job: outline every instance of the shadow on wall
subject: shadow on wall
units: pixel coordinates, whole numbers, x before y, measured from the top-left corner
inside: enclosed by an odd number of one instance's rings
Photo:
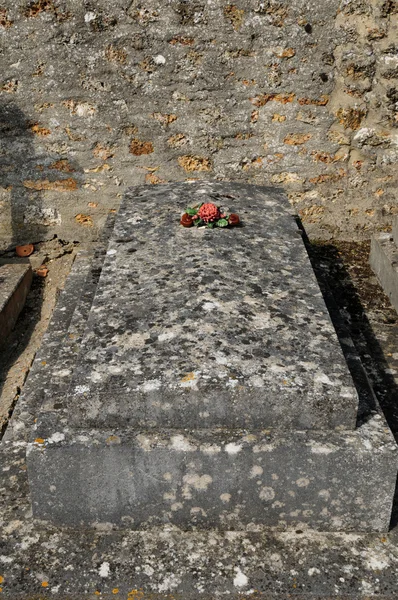
[[[34,243],[48,238],[48,226],[60,223],[60,218],[56,209],[43,207],[42,191],[38,177],[39,172],[38,159],[43,163],[47,162],[44,157],[36,155],[33,140],[34,135],[33,126],[23,112],[14,103],[2,103],[0,107],[0,185],[3,198],[0,202],[0,248],[9,249],[21,244]]]

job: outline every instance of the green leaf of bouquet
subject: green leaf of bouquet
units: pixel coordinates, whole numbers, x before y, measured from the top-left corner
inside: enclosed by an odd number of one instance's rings
[[[219,219],[217,222],[217,226],[220,227],[227,227],[228,225],[228,220],[223,218],[224,219]]]
[[[208,223],[207,226],[209,228],[213,228],[214,227],[214,223],[210,222],[212,223]]]
[[[196,221],[193,223],[197,226],[205,225],[204,224],[204,222],[200,219]]]
[[[188,215],[192,216],[196,215],[198,211],[197,209],[188,207],[186,210],[186,212]]]

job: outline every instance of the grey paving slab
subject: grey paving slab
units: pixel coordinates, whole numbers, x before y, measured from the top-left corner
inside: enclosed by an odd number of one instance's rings
[[[112,427],[117,426],[195,428],[213,427],[311,429],[355,428],[358,398],[299,232],[285,197],[276,189],[213,182],[136,188],[127,192],[119,213],[94,301],[70,390],[70,419],[75,426]],[[182,228],[178,221],[185,207],[202,201],[211,201],[241,215],[243,226],[230,229]]]

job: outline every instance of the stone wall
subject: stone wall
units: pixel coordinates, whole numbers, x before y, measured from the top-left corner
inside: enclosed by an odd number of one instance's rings
[[[398,148],[398,45],[397,40],[398,2],[394,0],[234,0],[230,3],[219,0],[17,0],[4,0],[0,12],[0,27],[2,39],[0,94],[1,159],[0,232],[1,247],[58,236],[70,240],[95,239],[109,212],[116,209],[126,185],[194,179],[236,180],[283,187],[313,237],[359,238],[389,226],[398,206],[396,191]]]

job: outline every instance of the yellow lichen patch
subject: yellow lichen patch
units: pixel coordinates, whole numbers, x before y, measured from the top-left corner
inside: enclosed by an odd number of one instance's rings
[[[166,114],[158,112],[155,112],[150,115],[152,118],[156,120],[164,126],[166,127],[172,123],[173,122],[177,120],[177,116],[174,114]]]
[[[243,170],[246,171],[252,168],[261,168],[261,167],[263,163],[263,157],[258,157],[253,159],[249,162],[244,164],[242,167]]]
[[[243,19],[244,11],[243,9],[239,9],[234,5],[228,4],[224,9],[224,14],[230,21],[235,31],[238,31],[241,27],[243,23]]]
[[[127,52],[123,49],[119,48],[112,44],[111,44],[106,47],[104,54],[106,59],[110,62],[117,62],[123,65],[126,61],[127,56]]]
[[[75,171],[75,170],[70,164],[67,159],[60,159],[62,160],[58,160],[51,164],[48,168],[51,169],[57,170],[70,173]]]
[[[69,191],[76,190],[78,186],[76,180],[72,178],[67,179],[54,181],[44,180],[25,180],[23,183],[24,187],[38,191],[49,190],[60,191]]]
[[[91,117],[96,113],[96,108],[92,105],[86,102],[78,102],[73,99],[69,99],[61,103],[70,110],[71,115],[76,115],[82,117]]]
[[[327,95],[322,95],[319,99],[307,98],[300,98],[297,100],[300,105],[310,105],[321,106],[325,106],[328,104],[329,100],[329,96]]]
[[[190,372],[181,379],[181,382],[186,383],[184,382],[193,381],[195,378],[195,374],[194,372]]]
[[[250,119],[251,123],[256,123],[258,121],[259,115],[259,111],[257,110],[253,110],[251,114],[251,115]]]
[[[186,144],[187,143],[187,139],[186,138],[183,134],[179,133],[170,137],[167,141],[168,145],[173,148],[177,148],[182,146]]]
[[[44,444],[45,442],[46,441],[42,438],[37,438],[33,441],[35,441],[35,443],[40,444]]]
[[[4,577],[2,576],[0,576],[0,583],[1,585],[4,581]]]
[[[101,595],[101,592],[97,590],[93,593],[98,596]]]
[[[109,164],[105,163],[104,164],[98,165],[98,166],[91,169],[84,169],[84,172],[87,173],[97,173],[111,170],[111,166]]]
[[[341,108],[337,111],[336,115],[339,120],[340,124],[344,126],[345,129],[349,128],[353,130],[357,130],[360,126],[363,119],[366,113],[366,111],[359,109],[352,108],[344,109],[346,108]]]
[[[211,162],[209,158],[197,156],[189,155],[185,155],[178,158],[178,163],[186,172],[197,171],[211,171]]]
[[[273,53],[279,58],[289,58],[294,57],[296,53],[294,49],[292,48],[274,48]]]
[[[114,588],[112,591],[112,594],[117,594],[119,593],[119,589],[118,588]]]
[[[91,216],[82,214],[83,213],[80,213],[75,216],[75,220],[81,225],[86,226],[91,226],[93,225],[93,221]]]
[[[306,143],[312,136],[312,135],[308,133],[306,134],[290,134],[284,139],[284,143],[288,145],[301,145]]]
[[[347,176],[347,172],[343,169],[338,169],[340,170],[336,173],[330,173],[322,174],[316,177],[312,178],[309,179],[309,182],[314,184],[318,184],[328,182],[332,182],[337,181],[342,178]]]
[[[121,442],[121,440],[119,436],[115,435],[111,435],[106,439],[106,443],[110,445],[113,444],[120,444]]]
[[[285,94],[281,93],[279,94],[262,94],[252,98],[250,98],[250,102],[257,107],[261,107],[272,101],[279,102],[285,104],[293,102],[295,95],[294,93],[289,93]]]
[[[93,152],[94,156],[101,159],[105,161],[106,160],[113,157],[114,156],[114,152],[113,151],[109,146],[105,146],[100,143],[97,143],[93,150]]]
[[[6,29],[10,28],[12,26],[13,22],[7,18],[7,11],[5,8],[1,8],[3,9],[0,9],[0,26]]]
[[[314,223],[318,222],[325,211],[325,207],[318,205],[315,205],[299,210],[299,214],[303,221],[310,223]]]
[[[134,138],[131,142],[129,148],[129,152],[134,155],[138,156],[153,153],[154,149],[152,142],[139,140],[138,138]]]
[[[174,45],[181,44],[179,45],[187,46],[191,45],[195,42],[193,38],[189,38],[179,35],[178,35],[169,40],[169,44]]]
[[[144,592],[140,590],[136,589],[132,589],[128,594],[128,599],[131,600],[139,600],[143,598],[144,596]]]
[[[272,121],[275,122],[284,122],[286,120],[286,116],[285,115],[281,115],[277,113],[275,113],[272,118]]]
[[[30,126],[31,131],[36,135],[40,137],[45,137],[51,134],[51,130],[47,129],[49,128],[42,127],[37,123],[32,123]]]
[[[37,1],[29,5],[25,12],[25,16],[30,17],[35,17],[42,12],[47,11],[54,11],[54,5],[52,0],[37,0]]]
[[[43,581],[41,584],[42,587],[48,587],[49,584],[48,581]]]
[[[167,180],[162,179],[153,173],[149,173],[145,175],[145,180],[148,184],[155,185],[161,184],[163,183],[167,183]]]

